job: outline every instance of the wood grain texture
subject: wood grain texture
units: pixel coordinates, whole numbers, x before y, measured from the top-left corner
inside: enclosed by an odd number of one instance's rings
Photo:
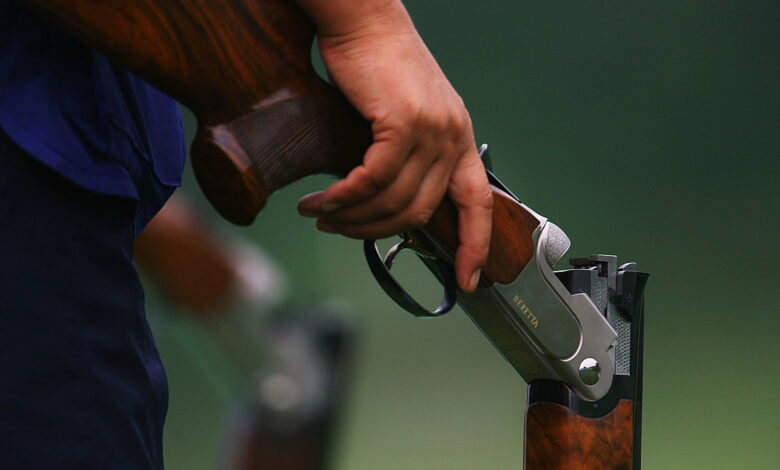
[[[202,190],[219,213],[234,224],[250,225],[273,191],[310,174],[326,173],[342,176],[361,163],[365,151],[372,141],[370,127],[337,89],[323,81],[314,71],[311,61],[311,48],[315,33],[312,23],[292,0],[135,0],[131,2],[99,0],[31,0],[28,4],[83,41],[191,108],[198,119],[198,132],[191,149],[192,166]],[[511,282],[523,268],[533,252],[530,237],[537,223],[517,202],[500,192],[494,193],[495,209],[490,259],[484,271],[486,281]],[[457,244],[457,211],[446,198],[427,229],[453,251]]]
[[[594,419],[581,417],[565,406],[554,403],[535,403],[529,406],[526,413],[524,470],[628,470],[632,469],[633,449],[633,402],[624,399],[605,417]]]
[[[132,0],[30,0],[29,3],[115,62],[125,66],[185,104],[209,124],[226,122],[245,114],[264,102],[308,94],[328,87],[316,75],[311,67],[310,54],[314,30],[312,23],[294,3],[286,0]]]
[[[311,61],[311,49],[315,33],[312,23],[294,2],[286,0],[167,0],[136,0],[132,2],[89,0],[32,0],[29,4],[56,23],[117,63],[131,70],[193,110],[198,120],[198,132],[191,153],[193,167],[203,191],[218,211],[230,221],[243,225],[251,223],[273,190],[304,176],[323,172],[343,174],[359,163],[371,140],[370,128],[338,90],[325,82],[314,71]]]
[[[497,188],[493,187],[494,208],[489,257],[483,269],[483,280],[489,283],[497,282],[507,284],[514,280],[533,256],[534,248],[532,236],[534,231],[539,225],[539,221],[519,203]],[[445,199],[424,229],[453,254],[458,243],[457,231],[458,217],[456,207],[449,199]]]

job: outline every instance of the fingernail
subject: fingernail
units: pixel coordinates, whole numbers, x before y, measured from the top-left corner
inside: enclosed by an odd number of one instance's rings
[[[316,230],[321,232],[328,233],[336,233],[336,231],[335,227],[325,222],[320,221],[318,220],[315,226]]]
[[[322,204],[321,205],[321,210],[324,212],[330,212],[335,210],[339,208],[341,204],[334,202],[327,202]]]
[[[298,211],[301,215],[306,216],[313,216],[321,212],[319,200],[323,197],[321,192],[317,192],[308,194],[300,199],[297,206]]]
[[[481,269],[476,269],[473,273],[470,278],[467,287],[467,291],[469,292],[473,292],[477,287],[478,283],[480,279],[481,271]]]

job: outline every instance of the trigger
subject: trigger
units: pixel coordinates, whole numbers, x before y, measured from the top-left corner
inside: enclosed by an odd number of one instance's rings
[[[393,246],[387,253],[383,261],[383,263],[388,270],[390,270],[393,262],[398,253],[409,246],[409,242],[406,238]]]

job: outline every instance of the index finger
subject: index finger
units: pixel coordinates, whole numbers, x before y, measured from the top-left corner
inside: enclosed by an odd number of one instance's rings
[[[364,159],[363,164],[355,168],[343,179],[334,183],[325,191],[322,202],[333,207],[349,205],[365,200],[378,193],[393,182],[398,175],[413,150],[413,142],[406,139],[388,139],[374,142],[367,150]]]

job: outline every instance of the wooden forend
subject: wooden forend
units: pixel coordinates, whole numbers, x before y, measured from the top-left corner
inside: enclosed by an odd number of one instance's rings
[[[560,404],[543,402],[531,404],[526,411],[524,466],[524,470],[632,470],[633,452],[633,401],[623,399],[609,414],[600,418],[586,418],[578,415],[568,408]]]
[[[534,254],[533,232],[539,225],[539,221],[523,206],[499,189],[492,187],[494,206],[489,257],[483,269],[483,279],[489,283],[496,282],[507,284],[513,281],[528,263]],[[458,220],[457,209],[449,199],[445,198],[424,230],[453,254],[458,244],[457,230]]]

